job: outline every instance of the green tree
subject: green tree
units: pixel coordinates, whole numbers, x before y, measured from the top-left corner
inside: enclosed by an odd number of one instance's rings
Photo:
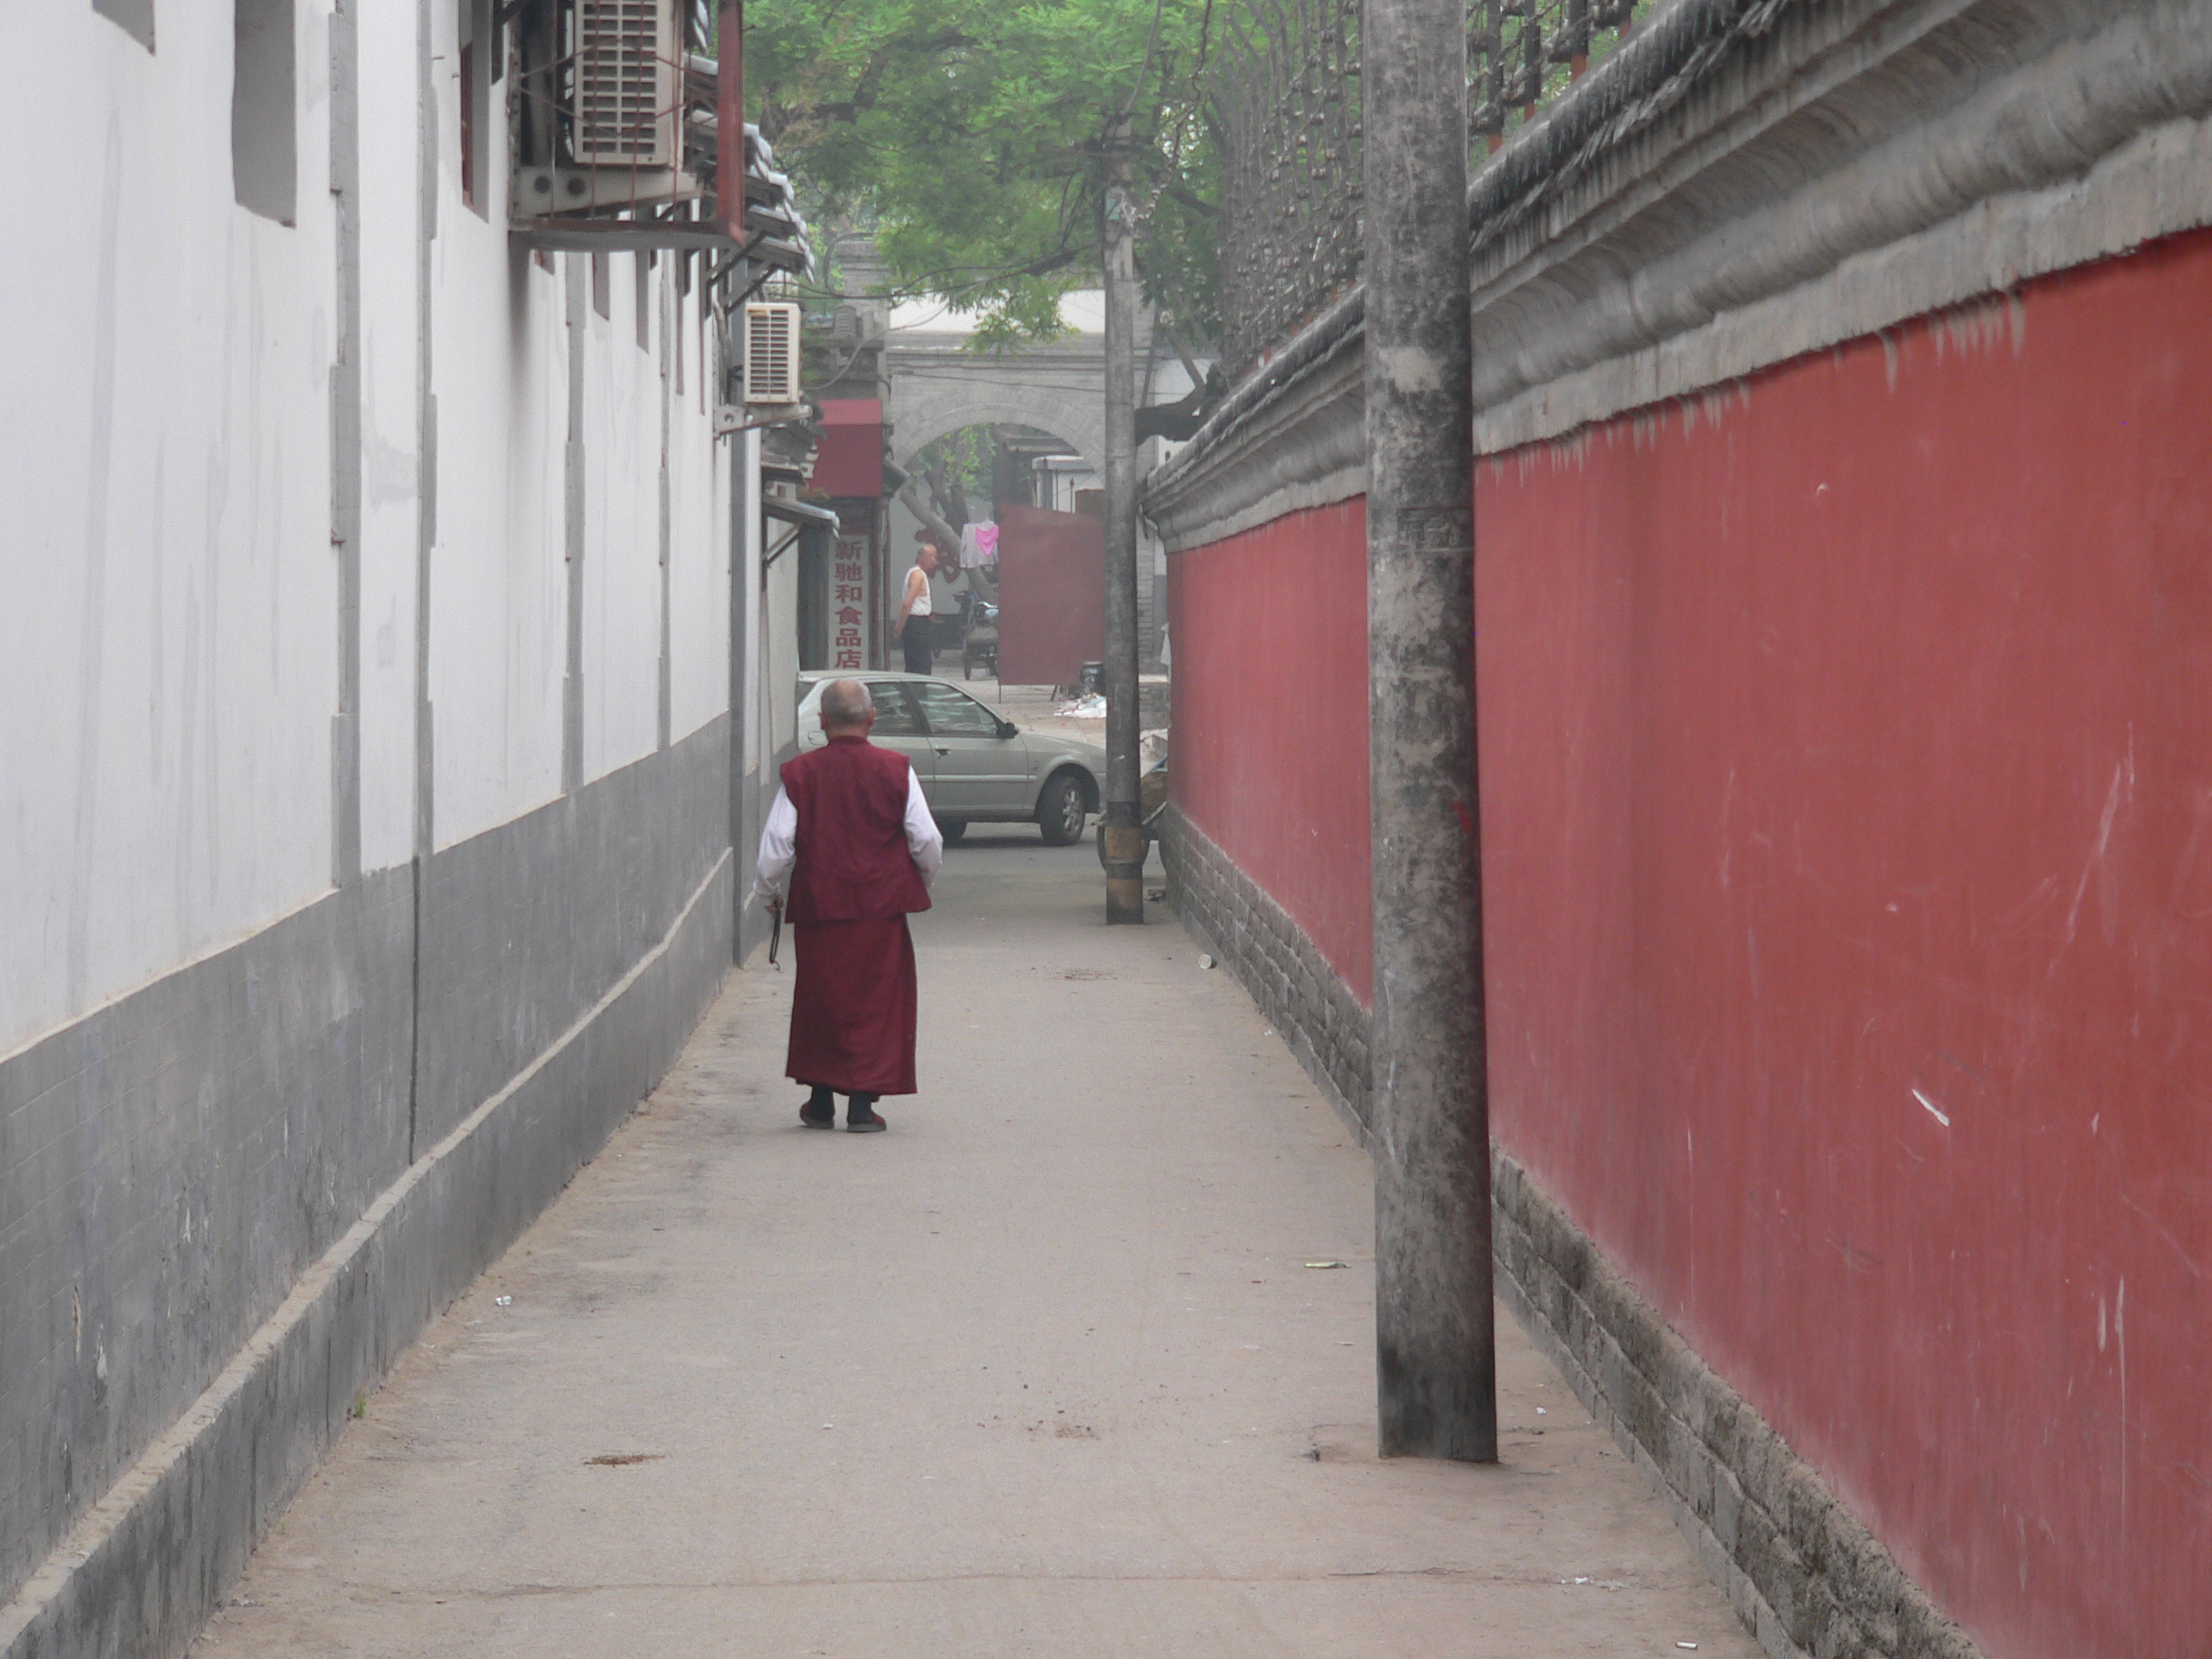
[[[1103,137],[1111,119],[1128,106],[1138,139],[1141,274],[1150,299],[1167,310],[1186,343],[1211,337],[1217,305],[1211,187],[1214,148],[1198,92],[1211,14],[1205,0],[755,0],[747,11],[747,94],[750,115],[829,216],[869,226],[901,292],[940,294],[977,316],[976,346],[985,350],[1059,333],[1059,296],[1096,278],[1104,175]]]
[[[976,518],[974,504],[980,499],[988,513],[992,495],[992,466],[995,452],[995,429],[988,426],[967,427],[932,442],[919,452],[913,469],[929,486],[930,497],[944,525],[956,531]]]

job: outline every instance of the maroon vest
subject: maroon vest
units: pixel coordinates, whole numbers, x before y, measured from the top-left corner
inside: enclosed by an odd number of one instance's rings
[[[904,818],[912,767],[904,754],[872,746],[865,738],[836,736],[823,747],[803,753],[781,766],[780,780],[797,812],[796,856],[785,915],[794,925],[887,918],[931,907],[927,890],[906,843]]]

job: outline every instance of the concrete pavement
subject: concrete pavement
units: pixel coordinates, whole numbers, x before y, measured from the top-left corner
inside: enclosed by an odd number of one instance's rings
[[[409,1353],[267,1540],[196,1651],[242,1655],[905,1656],[1677,1656],[1748,1659],[1757,1651],[1635,1473],[1502,1313],[1503,1464],[1491,1469],[1375,1459],[1370,1185],[1365,1158],[1241,992],[1156,906],[1153,927],[1105,930],[1095,850],[978,829],[948,860],[934,911],[917,919],[922,977],[921,1096],[884,1103],[887,1135],[803,1131],[780,1067],[789,978],[760,964],[734,976],[677,1070],[542,1220]]]

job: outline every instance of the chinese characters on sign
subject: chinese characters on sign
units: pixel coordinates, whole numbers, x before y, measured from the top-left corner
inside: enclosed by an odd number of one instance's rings
[[[849,537],[838,539],[833,564],[830,612],[834,625],[830,641],[830,666],[836,670],[865,670],[868,665],[869,607],[868,591],[868,537]]]

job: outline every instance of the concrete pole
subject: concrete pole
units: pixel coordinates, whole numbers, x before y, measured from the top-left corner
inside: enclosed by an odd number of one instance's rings
[[[1491,1462],[1497,1456],[1492,1274],[1473,684],[1473,531],[1464,0],[1365,0],[1362,37],[1374,988],[1370,1051],[1376,1183],[1380,1453]]]
[[[1109,924],[1144,922],[1138,754],[1138,588],[1135,422],[1136,317],[1139,292],[1135,268],[1134,175],[1130,122],[1123,116],[1108,131],[1109,175],[1104,208],[1105,685],[1108,700],[1106,786],[1101,833],[1106,875],[1106,918]]]

